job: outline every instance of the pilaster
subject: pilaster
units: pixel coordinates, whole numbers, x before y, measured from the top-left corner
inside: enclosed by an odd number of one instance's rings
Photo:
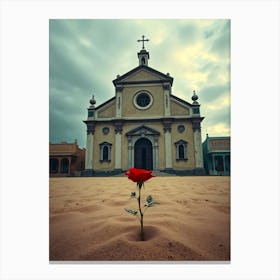
[[[94,168],[93,161],[93,153],[94,137],[95,125],[91,123],[88,123],[87,126],[87,136],[86,147],[85,164],[85,169],[87,169],[91,170]]]
[[[119,170],[121,169],[122,157],[121,159],[122,149],[122,127],[123,123],[121,122],[115,122],[115,169]]]
[[[119,118],[122,116],[122,96],[123,86],[117,85],[116,88],[116,117]]]
[[[133,167],[132,154],[133,150],[132,139],[129,135],[128,137],[128,168],[132,168]]]
[[[194,141],[195,155],[195,167],[198,168],[203,168],[203,154],[201,136],[201,129],[200,125],[202,118],[197,118],[192,120],[193,132]]]
[[[154,137],[153,152],[153,160],[154,158],[153,165],[153,169],[157,171],[158,170],[159,170],[158,154],[158,148],[159,150],[158,143],[158,137]]]
[[[168,169],[172,169],[172,152],[171,135],[171,122],[170,120],[166,120],[163,122],[164,128],[165,146],[165,168]]]
[[[171,87],[170,83],[165,83],[164,85],[163,83],[164,99],[164,110],[165,116],[170,116],[170,97]]]

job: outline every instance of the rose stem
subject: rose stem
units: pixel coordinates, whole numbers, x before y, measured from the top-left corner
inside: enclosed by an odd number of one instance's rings
[[[144,235],[143,220],[143,214],[141,208],[141,188],[144,183],[139,183],[139,191],[138,202],[139,210],[141,218],[140,222],[141,226],[140,237],[141,237],[141,241],[144,241]]]

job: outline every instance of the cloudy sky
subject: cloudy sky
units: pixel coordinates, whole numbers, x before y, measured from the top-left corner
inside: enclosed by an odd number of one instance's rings
[[[136,42],[144,34],[150,41],[145,45],[150,54],[149,66],[163,73],[169,73],[174,79],[172,93],[191,103],[192,90],[196,90],[201,106],[201,115],[205,117],[202,123],[202,141],[208,132],[209,136],[230,136],[230,20],[178,20],[146,20],[127,20],[123,19],[115,20],[49,20],[49,97],[50,141],[54,143],[63,141],[72,142],[77,139],[80,147],[86,147],[86,126],[82,121],[86,119],[90,99],[93,93],[98,105],[114,96],[114,87],[112,83],[117,74],[123,74],[138,66],[137,52],[141,49],[141,44]]]

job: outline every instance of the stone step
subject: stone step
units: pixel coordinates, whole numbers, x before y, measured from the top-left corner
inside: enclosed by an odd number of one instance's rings
[[[152,174],[157,177],[168,176],[176,176],[176,174],[170,174],[165,172],[159,171],[153,171],[153,172]],[[124,177],[125,175],[125,173],[120,173],[112,176],[116,177]]]
[[[152,174],[157,177],[166,176],[176,176],[176,174],[172,174],[160,171],[153,171],[153,173]]]

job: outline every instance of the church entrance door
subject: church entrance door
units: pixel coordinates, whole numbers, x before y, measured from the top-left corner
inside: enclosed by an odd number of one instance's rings
[[[134,148],[134,167],[137,168],[152,170],[153,170],[153,153],[152,144],[148,139],[144,138],[140,138],[140,139],[136,141]]]

